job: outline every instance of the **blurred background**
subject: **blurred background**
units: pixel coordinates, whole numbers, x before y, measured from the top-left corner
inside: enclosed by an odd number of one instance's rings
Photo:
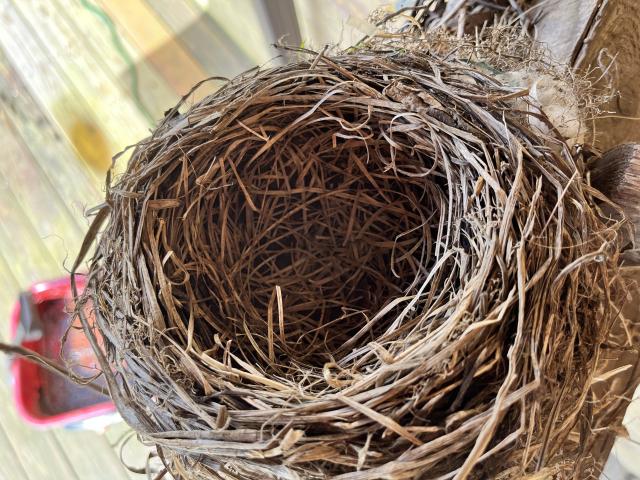
[[[20,291],[39,281],[64,277],[71,266],[89,222],[83,212],[102,201],[104,177],[114,154],[144,138],[158,121],[195,83],[210,76],[232,77],[254,66],[277,63],[278,51],[270,45],[281,38],[287,44],[322,49],[325,44],[347,47],[372,30],[366,18],[374,8],[396,9],[404,3],[374,0],[0,0],[0,335],[7,341],[11,311]],[[123,423],[90,425],[90,430],[69,424],[67,428],[39,429],[28,425],[17,415],[11,398],[10,381],[0,381],[0,479],[22,480],[61,479],[141,479],[147,476],[127,470],[120,462],[119,455],[131,466],[143,469],[147,450],[129,436]],[[621,440],[616,447],[625,457],[610,464],[609,479],[636,478],[628,471],[635,470],[640,477],[639,447],[631,440]],[[217,84],[208,85],[198,91],[191,101],[213,90]],[[640,410],[628,416],[630,423],[637,422]],[[126,155],[117,162],[116,170],[125,167]],[[7,368],[1,374],[10,380]]]

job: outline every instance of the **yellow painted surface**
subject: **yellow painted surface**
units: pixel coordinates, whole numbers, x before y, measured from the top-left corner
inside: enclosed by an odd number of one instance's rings
[[[81,159],[93,170],[105,174],[111,165],[111,154],[108,143],[103,132],[98,125],[89,120],[80,118],[76,118],[69,124],[68,133],[70,141]]]

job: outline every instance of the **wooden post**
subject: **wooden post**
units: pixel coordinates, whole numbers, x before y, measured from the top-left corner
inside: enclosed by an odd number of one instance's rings
[[[620,92],[604,107],[608,112],[594,122],[595,136],[592,141],[598,148],[604,151],[620,144],[640,141],[640,99],[640,1],[636,0],[542,0],[529,12],[535,21],[535,34],[537,40],[547,45],[552,59],[572,66],[576,71],[590,73],[595,87],[604,93],[613,89]],[[610,341],[625,344],[629,348],[617,352],[609,358],[605,366],[607,370],[628,365],[634,366],[618,376],[603,394],[616,395],[630,400],[640,380],[639,350],[640,342],[640,270],[628,269],[625,277],[630,281],[632,298],[628,300],[623,310],[627,325],[622,318],[613,330]],[[613,444],[622,419],[613,415],[606,419],[607,425],[595,425],[591,428],[609,428],[611,433],[595,446],[592,453],[604,464]]]
[[[595,122],[596,132],[595,143],[602,151],[623,143],[640,141],[640,84],[638,78],[640,71],[640,2],[636,0],[542,0],[529,13],[535,20],[535,35],[537,40],[548,46],[552,60],[571,65],[577,71],[592,73],[594,85],[604,91],[613,88],[620,93],[604,107],[609,112]]]

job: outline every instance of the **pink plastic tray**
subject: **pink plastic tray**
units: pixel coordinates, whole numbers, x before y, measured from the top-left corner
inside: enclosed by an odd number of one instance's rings
[[[14,403],[19,414],[26,422],[39,427],[63,427],[79,423],[88,419],[114,413],[115,407],[109,398],[54,374],[35,364],[22,358],[15,358],[11,364]],[[78,364],[72,368],[75,373],[88,378],[95,374],[98,363],[82,330],[72,327],[64,347],[61,343],[61,337],[72,319],[68,311],[73,306],[69,277],[52,281],[35,283],[30,288],[33,303],[39,314],[43,333],[40,339],[34,341],[22,340],[20,345],[59,361],[61,357]],[[19,330],[21,314],[20,302],[15,302],[10,321],[11,334],[14,341]],[[79,289],[84,287],[83,277],[76,277]],[[78,322],[75,318],[74,325]]]

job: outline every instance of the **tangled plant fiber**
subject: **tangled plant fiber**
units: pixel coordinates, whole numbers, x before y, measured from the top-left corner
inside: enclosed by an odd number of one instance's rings
[[[380,48],[331,57],[315,53],[292,64],[244,74],[181,114],[176,106],[151,135],[137,146],[124,175],[107,185],[106,200],[82,248],[85,255],[105,220],[92,261],[84,300],[93,302],[105,352],[98,351],[112,396],[124,418],[157,450],[171,474],[181,479],[308,479],[587,478],[600,468],[590,452],[620,401],[605,397],[594,401],[592,386],[623,287],[617,275],[620,222],[603,218],[596,203],[608,201],[586,181],[585,152],[570,150],[559,137],[534,128],[545,116],[517,109],[528,93],[504,86],[473,66],[439,54]],[[84,323],[95,346],[98,335]]]
[[[392,13],[388,13],[385,9],[381,8],[373,11],[370,17],[371,23],[382,25],[393,19],[408,18],[411,22],[406,22],[403,28],[418,29],[426,32],[445,29],[461,37],[465,34],[474,35],[477,31],[487,25],[498,24],[507,25],[519,24],[524,30],[528,30],[532,23],[535,23],[540,13],[540,5],[530,0],[418,0],[411,5],[407,5]]]

